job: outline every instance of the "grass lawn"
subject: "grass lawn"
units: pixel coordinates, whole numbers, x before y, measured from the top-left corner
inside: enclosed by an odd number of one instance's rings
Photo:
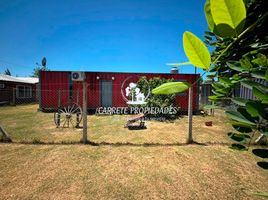
[[[146,143],[155,144],[170,144],[185,143],[187,134],[187,115],[173,122],[146,121],[147,129],[143,130],[129,130],[123,127],[126,123],[126,116],[124,115],[103,116],[89,115],[88,118],[88,137],[91,141],[99,143],[103,142],[108,143],[123,143],[142,144]],[[82,133],[82,129],[66,128],[56,128],[54,121],[54,113],[49,113],[37,112],[38,105],[21,105],[14,107],[0,107],[0,122],[15,142],[29,142],[60,143],[75,143],[80,141]],[[219,112],[213,117],[194,116],[193,123],[193,136],[196,141],[202,143],[231,143],[230,139],[225,134],[232,129],[227,123],[223,113]],[[213,127],[206,127],[203,122],[213,120]]]
[[[129,131],[123,127],[126,116],[89,116],[88,120],[89,128],[89,139],[96,143],[103,144],[98,146],[71,144],[62,144],[60,143],[77,142],[81,137],[82,129],[56,129],[53,120],[53,114],[37,112],[37,105],[26,105],[28,106],[0,107],[0,122],[11,136],[16,143],[10,144],[0,144],[0,199],[218,199],[261,199],[250,194],[257,191],[268,192],[268,173],[255,164],[260,160],[249,152],[237,152],[227,147],[231,142],[226,135],[230,129],[223,114],[219,111],[214,118],[208,117],[194,116],[194,125],[193,132],[195,141],[208,145],[185,145],[187,130],[187,118],[182,118],[171,123],[148,121],[146,130]],[[214,124],[211,128],[204,126],[204,120],[212,120]],[[33,142],[40,141],[49,144],[19,144],[23,142]]]

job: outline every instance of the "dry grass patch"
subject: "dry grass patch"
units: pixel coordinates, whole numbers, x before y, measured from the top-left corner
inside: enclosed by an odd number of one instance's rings
[[[176,147],[115,147],[107,146],[97,147],[77,145],[9,145],[1,144],[0,149],[0,178],[0,193],[1,199],[218,199],[260,199],[250,194],[255,191],[267,191],[268,185],[268,174],[255,165],[256,159],[250,152],[238,152],[222,146],[193,146],[195,145]]]
[[[232,143],[226,134],[232,128],[227,124],[223,112],[217,112],[215,117],[194,116],[193,125],[193,134],[195,141],[202,143],[215,143],[207,146],[199,145],[178,146],[186,141],[187,133],[187,117],[170,122],[146,121],[147,129],[143,130],[129,130],[124,127],[127,117],[122,115],[106,116],[98,116],[90,115],[88,119],[89,130],[88,135],[91,141],[104,144],[99,146],[84,145],[51,145],[45,144],[33,145],[11,144],[0,144],[0,199],[147,199],[253,199],[260,199],[251,194],[257,191],[268,192],[268,173],[256,166],[257,157],[248,152],[237,152],[220,143]],[[15,142],[29,142],[36,141],[48,143],[59,142],[78,142],[81,137],[82,129],[56,128],[53,121],[53,113],[47,113],[37,112],[37,105],[26,105],[13,107],[0,107],[0,122],[9,133]],[[213,127],[204,126],[204,121],[213,121]]]

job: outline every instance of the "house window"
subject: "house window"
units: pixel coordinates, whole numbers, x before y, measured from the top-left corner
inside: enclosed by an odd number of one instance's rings
[[[17,98],[32,98],[32,87],[30,86],[24,86],[20,85],[18,86],[17,86],[16,90],[16,94]]]
[[[4,89],[5,87],[5,85],[4,84],[0,84],[0,89]]]

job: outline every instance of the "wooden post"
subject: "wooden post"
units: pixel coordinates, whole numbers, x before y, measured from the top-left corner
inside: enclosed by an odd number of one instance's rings
[[[83,117],[83,136],[81,140],[82,140],[83,144],[84,144],[88,143],[87,136],[87,84],[86,80],[84,81],[83,82],[83,115],[82,113]]]
[[[1,125],[0,126],[0,136],[2,132],[2,140],[0,137],[0,142],[8,142],[6,143],[12,142],[12,140],[9,134],[3,129]]]
[[[188,133],[187,144],[189,144],[193,143],[192,132],[192,103],[193,93],[193,89],[191,86],[189,89],[188,105]]]

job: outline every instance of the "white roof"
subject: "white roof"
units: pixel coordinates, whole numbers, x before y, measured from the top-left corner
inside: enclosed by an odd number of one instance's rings
[[[7,75],[1,74],[0,75],[0,80],[5,81],[16,82],[25,83],[34,84],[39,82],[39,78],[29,77],[15,77]]]

